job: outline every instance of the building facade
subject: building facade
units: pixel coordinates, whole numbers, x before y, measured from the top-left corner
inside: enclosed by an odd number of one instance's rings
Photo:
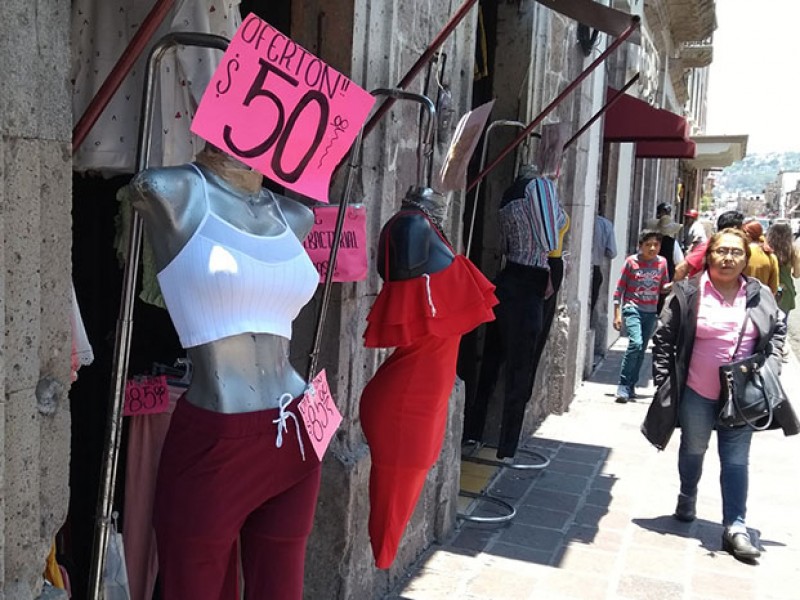
[[[3,69],[0,153],[0,301],[7,326],[0,358],[2,449],[0,480],[0,600],[29,600],[42,594],[44,560],[57,539],[79,589],[86,590],[104,430],[114,321],[119,306],[116,256],[110,242],[116,209],[114,202],[93,203],[100,186],[111,201],[124,180],[72,175],[71,130],[79,115],[72,115],[70,71],[70,3],[56,0],[40,5],[14,0],[5,4],[0,59]],[[427,95],[455,117],[440,124],[433,165],[440,166],[459,115],[494,98],[492,121],[504,119],[527,124],[548,108],[544,123],[563,122],[575,133],[605,106],[608,86],[620,89],[636,71],[645,73],[640,84],[628,91],[645,103],[687,119],[694,135],[703,130],[705,78],[714,23],[714,2],[709,0],[616,0],[596,3],[641,18],[642,43],[624,43],[560,102],[550,105],[615,39],[603,32],[587,39],[574,15],[561,14],[553,1],[476,2],[442,45],[429,77],[423,69],[407,90]],[[390,590],[425,549],[455,529],[464,399],[480,366],[481,331],[470,340],[450,402],[447,433],[442,456],[431,472],[393,568],[382,572],[373,566],[367,531],[369,455],[359,424],[358,405],[362,389],[389,352],[364,349],[362,340],[365,318],[381,284],[376,267],[378,233],[417,177],[419,105],[397,102],[365,140],[351,200],[367,205],[369,277],[363,282],[334,285],[320,357],[344,420],[326,456],[315,523],[308,551],[307,598],[373,599]],[[681,209],[680,183],[685,190],[696,173],[680,158],[662,156],[637,157],[637,142],[608,142],[601,118],[566,148],[557,193],[572,222],[565,243],[566,274],[558,299],[558,308],[522,431],[529,436],[547,416],[568,411],[575,388],[613,338],[605,318],[591,323],[588,307],[594,214],[599,210],[614,222],[620,256],[605,267],[606,282],[613,279],[643,222],[654,215],[656,204],[669,198]],[[271,4],[261,16],[367,90],[394,87],[464,2],[357,0],[333,11],[321,0],[284,0]],[[464,249],[465,222],[477,201],[477,219],[471,257],[488,278],[496,275],[502,259],[496,213],[500,198],[536,146],[533,140],[526,151],[514,151],[484,180],[479,198],[459,191],[450,195],[447,230],[455,247]],[[97,362],[80,370],[78,382],[71,386],[71,287],[74,281],[81,300],[91,296],[93,317],[106,319],[94,341]],[[319,293],[297,319],[291,353],[301,373],[307,364],[320,300]],[[511,127],[486,142],[490,158],[516,137]],[[159,318],[146,310],[138,311],[134,331],[158,328]],[[112,279],[96,288],[77,284],[108,267]],[[343,194],[344,168],[330,189],[333,203]],[[107,251],[89,251],[89,236],[108,241]],[[487,421],[487,441],[496,435],[497,420]],[[489,405],[495,415],[500,398],[497,393]],[[608,307],[608,283],[600,310]]]

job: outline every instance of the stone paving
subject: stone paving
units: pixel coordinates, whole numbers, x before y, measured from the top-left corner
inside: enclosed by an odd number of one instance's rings
[[[754,565],[740,562],[721,550],[721,511],[715,438],[708,452],[698,500],[698,520],[687,525],[671,518],[677,494],[677,433],[664,453],[656,451],[638,431],[653,392],[651,385],[637,389],[639,397],[636,403],[616,404],[613,397],[621,357],[628,340],[620,339],[591,377],[580,386],[568,413],[550,417],[523,446],[546,453],[552,460],[544,470],[530,471],[498,468],[487,486],[491,494],[512,504],[518,512],[512,522],[500,526],[461,521],[451,539],[429,549],[386,600],[731,600],[800,600],[800,436],[785,438],[780,431],[756,433],[752,447],[748,522],[753,538],[761,545],[762,557]],[[800,364],[792,353],[782,376],[788,392],[800,391]],[[489,503],[475,503],[475,514],[497,514]],[[800,410],[800,392],[794,405]]]

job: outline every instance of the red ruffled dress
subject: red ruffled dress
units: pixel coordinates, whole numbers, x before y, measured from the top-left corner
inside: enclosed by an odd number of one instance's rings
[[[417,503],[428,472],[440,454],[445,431],[448,401],[455,381],[457,357],[461,336],[483,323],[494,319],[493,307],[498,302],[494,294],[495,287],[464,255],[456,255],[452,263],[441,271],[407,280],[386,281],[367,318],[368,324],[364,336],[366,347],[396,347],[394,351],[379,368],[362,393],[360,405],[361,422],[371,453],[369,531],[376,567],[389,568],[394,560],[401,537]]]

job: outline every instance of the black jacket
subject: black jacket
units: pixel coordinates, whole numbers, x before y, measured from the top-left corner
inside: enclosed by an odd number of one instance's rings
[[[657,389],[641,429],[646,438],[659,449],[664,449],[678,424],[678,406],[685,386],[695,338],[699,297],[698,293],[700,276],[676,282],[666,301],[660,317],[660,325],[653,338],[653,380]],[[750,317],[759,334],[754,353],[767,350],[769,364],[776,373],[780,374],[782,363],[782,350],[786,335],[786,325],[770,290],[755,278],[746,278],[746,305],[750,311]],[[783,403],[774,413],[773,428],[781,427],[787,436],[800,432],[800,424],[790,405]]]

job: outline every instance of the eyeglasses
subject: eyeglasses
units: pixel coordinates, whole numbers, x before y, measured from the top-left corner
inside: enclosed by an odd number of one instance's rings
[[[713,254],[719,258],[724,258],[729,255],[734,258],[740,258],[744,257],[746,253],[744,249],[738,248],[722,247],[718,247],[712,250]]]

